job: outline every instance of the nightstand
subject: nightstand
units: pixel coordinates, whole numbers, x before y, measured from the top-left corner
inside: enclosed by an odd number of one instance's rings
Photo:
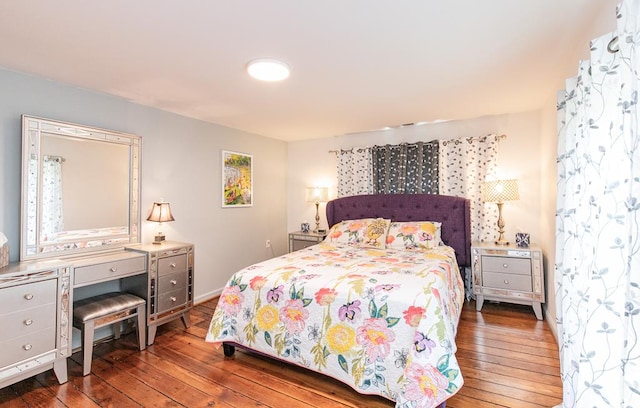
[[[158,326],[180,317],[186,329],[190,324],[190,311],[193,307],[194,281],[194,244],[165,241],[161,244],[143,244],[127,247],[128,250],[146,254],[147,273],[144,277],[144,286],[146,290],[136,291],[141,285],[124,289],[147,299],[147,345],[153,344]]]
[[[289,252],[296,251],[321,242],[326,238],[326,232],[321,233],[296,231],[289,233]]]
[[[514,245],[500,246],[489,243],[474,242],[471,247],[472,257],[473,292],[476,296],[476,311],[481,311],[485,299],[528,305],[532,306],[538,320],[542,320],[542,313],[541,304],[545,302],[544,281],[544,273],[542,265],[542,253],[540,248],[536,246],[524,247],[518,247]]]

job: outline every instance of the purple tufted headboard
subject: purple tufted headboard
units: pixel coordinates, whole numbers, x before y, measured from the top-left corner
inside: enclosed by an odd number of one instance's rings
[[[459,267],[471,266],[470,203],[468,199],[452,196],[425,194],[376,194],[374,195],[361,195],[337,198],[327,203],[326,212],[329,227],[344,220],[367,218],[386,218],[395,221],[436,221],[442,223],[442,239],[444,243],[454,248]]]

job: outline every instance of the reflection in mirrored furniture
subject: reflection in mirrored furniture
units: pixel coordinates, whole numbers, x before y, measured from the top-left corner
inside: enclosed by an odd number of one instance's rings
[[[21,228],[21,261],[112,250],[139,242],[140,238],[139,224],[140,166],[141,140],[139,136],[23,115],[22,223]]]

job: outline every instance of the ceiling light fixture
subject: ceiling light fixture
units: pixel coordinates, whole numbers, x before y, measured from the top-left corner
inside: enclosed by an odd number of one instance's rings
[[[287,64],[279,60],[271,58],[261,58],[250,61],[247,65],[247,73],[254,78],[259,80],[271,82],[284,80],[289,77],[290,69]]]

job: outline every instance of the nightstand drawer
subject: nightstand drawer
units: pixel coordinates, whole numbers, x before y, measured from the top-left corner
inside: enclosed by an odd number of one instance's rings
[[[170,291],[163,294],[159,294],[159,304],[158,309],[160,313],[170,310],[174,308],[182,305],[186,303],[186,288]]]
[[[532,289],[531,275],[524,275],[501,273],[487,272],[483,272],[483,287],[487,287],[505,289],[520,291],[531,291]]]
[[[484,273],[489,272],[524,275],[531,276],[531,259],[513,258],[505,257],[483,256],[482,259],[482,269]]]
[[[162,276],[159,278],[159,282],[158,293],[161,294],[174,290],[185,288],[187,286],[188,276],[187,272],[185,271],[183,272],[178,272],[171,274]]]
[[[187,270],[187,254],[183,254],[181,255],[177,255],[164,258],[160,258],[158,261],[158,275],[161,276],[178,272],[183,272]]]

